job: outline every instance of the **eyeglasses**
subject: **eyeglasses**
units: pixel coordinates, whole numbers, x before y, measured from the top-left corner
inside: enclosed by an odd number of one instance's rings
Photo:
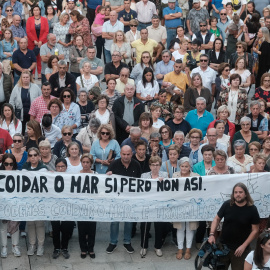
[[[237,46],[237,48],[244,48],[241,46]]]
[[[137,25],[130,25],[130,27],[137,27]]]
[[[206,25],[200,25],[200,27],[206,27]]]
[[[200,139],[200,137],[191,136],[190,138],[193,139]]]
[[[163,55],[162,57],[166,57],[166,58],[170,56],[166,55]]]
[[[66,132],[68,133],[63,133],[63,136],[68,136],[66,135],[70,136],[73,134],[70,132]]]
[[[61,166],[60,165],[58,166],[57,164],[56,168],[63,169],[61,168],[66,168],[66,166],[65,165]]]
[[[260,151],[256,148],[251,148],[248,150],[253,151]]]
[[[142,56],[142,58],[151,58],[148,56]]]
[[[225,13],[220,13],[220,15],[228,15]]]
[[[110,134],[110,132],[101,132],[101,135],[105,135],[109,136]]]
[[[231,70],[229,69],[224,69],[224,71],[228,72],[229,71]]]
[[[21,140],[13,140],[14,143],[21,143],[23,141]]]
[[[12,163],[5,162],[3,163],[5,167],[9,166],[13,166],[14,165],[13,161]]]
[[[63,98],[70,98],[72,96],[70,95],[63,95]]]
[[[200,62],[208,62],[208,59],[200,59]]]
[[[149,166],[158,167],[161,165],[159,164],[152,164]]]
[[[5,11],[7,12],[12,12],[14,10],[12,9],[8,10]]]
[[[118,54],[116,55],[114,54],[111,56],[116,57],[120,57],[120,55]]]
[[[127,79],[128,75],[122,74],[121,74],[119,75],[122,77],[126,77]]]
[[[249,126],[251,124],[249,123],[245,123],[247,124],[243,123],[242,122],[241,126]]]
[[[34,157],[32,156],[37,157],[38,156],[37,152],[36,154],[28,154],[29,157]]]

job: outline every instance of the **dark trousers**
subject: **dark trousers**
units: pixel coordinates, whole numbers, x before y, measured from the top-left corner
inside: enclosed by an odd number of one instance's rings
[[[95,15],[95,9],[92,9],[87,6],[87,11],[86,18],[88,19],[90,27],[90,29],[94,21]]]
[[[151,222],[141,222],[140,226],[141,236],[141,247],[147,249],[148,247],[149,236],[149,232],[151,227]]]
[[[28,114],[24,114],[22,124],[22,135],[25,135],[26,125],[26,124],[30,119],[30,115]]]
[[[171,230],[171,224],[167,222],[154,222],[155,232],[155,243],[154,247],[157,249],[161,249],[162,246],[167,235]]]
[[[51,221],[53,233],[53,239],[54,249],[68,249],[68,243],[71,236],[73,232],[74,226],[74,222],[72,221]]]
[[[79,242],[81,250],[81,252],[93,252],[94,250],[95,241],[96,231],[96,222],[86,221],[79,221],[77,222],[78,226],[79,238]],[[88,236],[88,238],[85,237]]]
[[[96,56],[97,58],[102,59],[102,51],[103,53],[104,59],[104,63],[106,63],[104,51],[104,45],[105,41],[100,35],[98,38],[97,36],[96,43],[96,48],[97,52]]]
[[[244,268],[244,264],[246,256],[249,254],[250,250],[250,248],[247,248],[240,257],[236,257],[235,254],[234,256],[235,250],[230,250],[229,254],[225,256],[221,256],[219,261],[226,265],[225,266],[224,270],[228,270],[230,265],[232,270],[243,270]]]
[[[199,227],[197,228],[196,235],[196,243],[202,243],[205,235],[206,229],[206,221],[200,221],[199,223]]]

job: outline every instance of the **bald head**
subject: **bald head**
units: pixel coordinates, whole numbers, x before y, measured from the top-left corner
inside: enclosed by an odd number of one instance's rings
[[[28,40],[25,38],[21,38],[19,42],[19,46],[21,50],[23,50],[27,49],[28,44]]]
[[[131,161],[132,155],[133,154],[132,151],[131,147],[127,145],[124,145],[121,149],[120,156],[121,154],[121,160],[124,165],[128,165]]]
[[[20,25],[21,19],[19,15],[14,15],[13,18],[13,22],[14,26],[19,27]]]
[[[117,20],[117,15],[118,17],[116,10],[115,12],[114,10],[110,12],[110,21],[111,23],[115,23]]]

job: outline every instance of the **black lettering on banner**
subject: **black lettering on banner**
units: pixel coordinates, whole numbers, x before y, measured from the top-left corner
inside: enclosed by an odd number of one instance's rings
[[[17,192],[20,192],[20,175],[17,175]]]
[[[28,191],[31,185],[31,181],[30,180],[27,176],[23,175],[22,178],[22,192],[24,192]]]
[[[81,192],[84,193],[91,193],[91,194],[95,193],[97,194],[98,192],[97,185],[99,181],[98,177],[94,176],[91,177],[91,188],[90,185],[90,177],[87,175],[85,178],[82,190]]]
[[[37,181],[37,179],[35,176],[34,178],[31,190],[30,192],[33,193],[35,191],[37,193],[39,193],[39,189]]]
[[[129,192],[133,192],[137,191],[135,190],[136,184],[134,182],[137,180],[134,178],[129,178]],[[134,189],[131,188],[134,187]]]
[[[121,184],[120,192],[123,192],[124,186],[126,186],[128,184],[128,180],[125,178],[121,178],[121,182],[120,180]]]
[[[189,183],[189,178],[186,178],[186,179],[184,187],[184,191],[188,191],[186,190],[190,191],[191,190],[190,181]]]
[[[145,181],[145,192],[149,192],[151,189],[151,181]]]
[[[4,175],[0,175],[0,180],[4,179],[6,176]],[[5,190],[2,188],[0,188],[0,192],[4,192]]]
[[[109,190],[105,190],[105,193],[111,193],[113,189],[113,186],[111,184],[107,183],[113,179],[109,178],[106,178],[105,181],[105,187],[109,188]]]
[[[44,188],[44,192],[46,192],[48,193],[48,190],[46,185],[47,181],[47,178],[44,176],[40,176],[40,193],[42,193]]]
[[[85,178],[84,183],[82,190],[82,193],[90,193],[90,183],[88,174]]]
[[[8,175],[6,178],[6,183],[5,188],[8,193],[12,193],[15,189],[15,180],[13,176],[12,175]]]
[[[137,190],[137,192],[144,192],[143,188],[142,187],[144,184],[144,180],[138,179]]]
[[[55,192],[59,193],[63,192],[64,188],[64,181],[63,177],[59,175],[60,176],[56,176],[55,179],[54,184],[54,188]]]
[[[91,194],[96,193],[96,194],[98,193],[98,189],[97,186],[99,182],[99,178],[95,176],[92,176],[91,179]]]
[[[191,179],[187,178],[186,179],[184,187],[184,191],[191,191],[202,190],[202,178],[200,177],[192,177]]]
[[[75,186],[76,188],[77,186],[77,190],[76,193],[80,193],[81,187],[81,176],[78,177],[76,181],[76,179],[75,176],[72,176],[71,185],[70,192],[73,193],[74,193]]]

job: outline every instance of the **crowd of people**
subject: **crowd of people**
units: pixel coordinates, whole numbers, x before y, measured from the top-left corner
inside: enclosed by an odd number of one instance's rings
[[[80,173],[115,174],[161,181],[165,178],[268,172],[270,168],[270,139],[268,126],[270,109],[270,0],[239,1],[221,0],[204,1],[196,0],[90,0],[84,1],[68,0],[64,1],[42,0],[10,0],[0,5],[0,58],[0,146],[1,170],[50,171]],[[245,269],[249,269],[254,255],[249,253],[249,244],[267,227],[266,220],[260,218],[246,187],[241,183],[233,188],[231,200],[223,204],[213,222],[154,222],[156,256],[162,256],[162,247],[168,233],[172,232],[173,240],[178,249],[176,258],[190,260],[194,235],[198,250],[206,234],[212,243],[217,238],[231,250],[226,262],[226,268],[231,264],[233,270],[243,269],[246,255]],[[18,222],[2,220],[0,224],[1,240],[1,257],[7,257],[7,236],[11,235],[13,256],[20,256],[19,237],[26,237],[26,224],[29,243],[27,254],[42,256],[44,252],[45,221]],[[68,244],[74,228],[74,221],[52,221],[50,229],[54,247],[52,258],[56,259],[61,255],[69,259]],[[96,221],[77,222],[81,254],[81,258],[95,258],[94,250],[96,230]],[[137,223],[126,222],[124,228],[124,246],[128,253],[134,253],[130,240],[136,234]],[[142,222],[140,226],[141,236],[141,257],[147,254],[151,223]],[[118,245],[119,222],[111,222],[110,239],[106,252],[111,254]],[[267,260],[262,260],[257,250],[254,254],[255,265],[269,266]],[[261,240],[256,249],[263,249],[268,242]],[[255,84],[255,94],[251,96],[250,90]],[[261,235],[262,239],[269,239],[269,235]]]

